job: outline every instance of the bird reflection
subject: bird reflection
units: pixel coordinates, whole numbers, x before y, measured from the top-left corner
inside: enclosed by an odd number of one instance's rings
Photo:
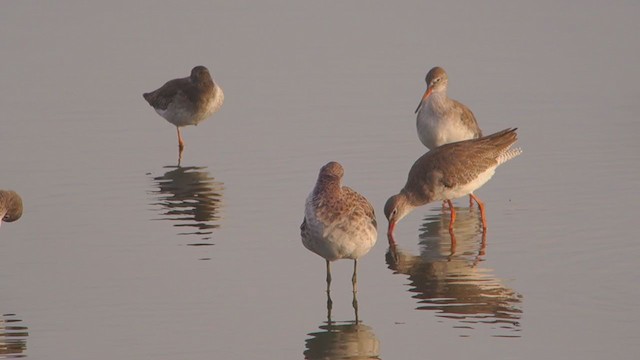
[[[413,298],[418,299],[418,310],[432,310],[437,312],[438,317],[458,320],[457,328],[471,329],[480,324],[485,324],[498,331],[494,336],[519,337],[522,296],[504,285],[492,274],[491,270],[478,266],[485,254],[486,242],[486,234],[483,230],[476,209],[458,212],[455,236],[448,230],[448,216],[441,214],[426,217],[419,236],[420,240],[420,255],[414,255],[397,247],[390,247],[386,257],[388,267],[398,273],[408,275],[410,282],[410,292],[415,293]]]
[[[26,339],[28,335],[28,328],[21,324],[21,320],[17,319],[14,314],[4,314],[0,316],[0,358],[16,358],[25,357],[26,345]]]
[[[214,245],[210,242],[212,231],[220,226],[220,211],[222,200],[223,183],[216,181],[209,173],[206,167],[199,167],[165,166],[169,170],[161,176],[152,178],[158,190],[151,191],[157,201],[151,204],[160,207],[161,220],[168,220],[174,223],[174,226],[186,229],[178,235],[187,235],[198,236],[200,240],[188,244],[193,246],[208,245]]]
[[[379,359],[380,349],[380,344],[379,340],[374,333],[372,328],[364,324],[359,320],[356,294],[354,291],[352,304],[354,309],[354,321],[343,321],[336,322],[331,319],[331,303],[330,294],[327,292],[327,321],[319,327],[320,331],[309,333],[310,338],[306,340],[306,347],[304,354],[304,359]]]

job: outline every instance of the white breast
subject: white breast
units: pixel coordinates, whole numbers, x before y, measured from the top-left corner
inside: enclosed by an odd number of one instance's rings
[[[316,210],[313,205],[313,194],[310,194],[307,199],[305,207],[305,217],[307,225],[309,229],[309,236],[303,237],[302,241],[305,247],[311,251],[330,261],[341,259],[357,259],[367,253],[374,245],[377,239],[377,232],[372,223],[364,218],[357,217],[359,223],[354,223],[354,219],[347,216],[340,217],[331,223],[325,223],[316,217]]]
[[[471,139],[474,135],[473,131],[464,125],[461,119],[461,114],[453,108],[442,106],[435,106],[433,102],[437,100],[434,96],[431,100],[424,104],[418,114],[416,123],[418,135],[421,142],[429,149],[433,149],[444,144]]]

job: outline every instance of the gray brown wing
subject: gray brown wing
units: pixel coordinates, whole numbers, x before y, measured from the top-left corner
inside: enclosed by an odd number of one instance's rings
[[[441,181],[445,187],[453,187],[466,184],[472,182],[477,176],[491,167],[497,165],[497,161],[495,157],[485,156],[485,149],[480,146],[466,147],[458,146],[452,148],[447,152],[443,152],[442,155],[435,158],[436,166],[441,169],[447,169],[441,171],[442,176]],[[468,156],[471,152],[475,156]]]
[[[462,110],[460,116],[461,120],[465,126],[473,130],[474,134],[474,138],[478,138],[482,137],[482,132],[472,111],[468,107],[461,103],[455,100],[452,101]]]
[[[507,129],[482,138],[446,144],[428,152],[416,161],[410,171],[405,188],[425,188],[425,183],[439,181],[443,186],[450,187],[466,184],[474,180],[480,174],[489,168],[498,164],[498,157],[518,140],[514,129]]]
[[[181,79],[177,79],[171,80],[166,83],[158,89],[152,92],[143,94],[143,96],[152,107],[159,109],[166,110],[171,103],[186,86],[190,85],[189,78],[183,78]]]

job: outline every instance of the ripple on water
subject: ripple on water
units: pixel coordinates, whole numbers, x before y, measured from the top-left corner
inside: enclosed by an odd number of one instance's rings
[[[354,320],[350,321],[336,321],[332,320],[331,315],[332,302],[329,294],[327,298],[327,320],[323,324],[319,326],[320,330],[307,334],[311,337],[305,341],[304,359],[379,359],[380,349],[380,341],[371,327],[359,320],[358,313],[358,301],[355,294],[352,303],[354,311]]]
[[[407,275],[410,281],[408,290],[418,302],[417,310],[428,310],[436,312],[436,316],[453,321],[453,327],[466,332],[460,336],[469,336],[474,330],[489,327],[492,337],[518,337],[521,330],[520,320],[522,312],[521,306],[522,296],[502,283],[492,274],[492,270],[481,266],[486,249],[486,234],[483,234],[478,210],[462,208],[457,213],[453,238],[449,231],[449,211],[443,208],[438,214],[426,216],[420,230],[420,254],[413,254],[396,246],[395,253],[389,249],[386,256],[388,267],[398,274]]]
[[[171,222],[173,226],[182,229],[176,234],[190,237],[198,240],[188,241],[189,246],[213,246],[213,230],[220,227],[222,202],[223,196],[224,184],[214,179],[205,167],[187,166],[166,166],[167,171],[160,176],[153,177],[153,183],[156,188],[150,192],[153,197],[152,205],[160,213],[160,217],[153,220],[163,220]]]
[[[26,339],[28,336],[28,328],[22,324],[20,319],[16,318],[15,314],[2,314],[0,317],[0,358],[17,358],[26,357],[25,350],[26,352]]]

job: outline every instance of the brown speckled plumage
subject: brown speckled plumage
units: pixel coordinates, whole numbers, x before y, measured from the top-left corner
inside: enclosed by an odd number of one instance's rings
[[[305,216],[300,228],[302,241],[306,248],[326,259],[328,266],[328,262],[340,259],[351,259],[356,260],[367,253],[373,246],[377,239],[377,225],[373,208],[366,198],[350,188],[340,184],[344,173],[342,166],[336,162],[330,162],[321,168],[315,187],[307,199],[305,207]],[[354,265],[354,280],[355,278],[355,263]],[[330,278],[328,267],[328,278]]]
[[[336,162],[332,162],[323,167],[313,191],[313,205],[316,210],[316,214],[319,220],[326,224],[334,222],[340,217],[348,217],[352,224],[356,219],[365,217],[368,218],[376,225],[374,210],[366,198],[350,188],[346,186],[341,186],[341,182],[344,172],[342,166]]]
[[[18,220],[22,215],[23,209],[23,205],[21,197],[14,191],[8,190],[0,190],[0,222],[12,222]]]

